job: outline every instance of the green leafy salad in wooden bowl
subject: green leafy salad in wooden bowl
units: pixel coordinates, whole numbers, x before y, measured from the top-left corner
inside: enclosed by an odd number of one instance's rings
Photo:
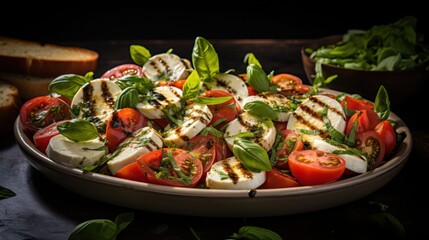
[[[429,48],[424,41],[424,36],[417,31],[417,18],[410,16],[406,16],[392,23],[384,25],[375,25],[367,30],[350,29],[346,34],[330,36],[314,41],[303,47],[301,53],[305,71],[310,82],[320,86],[342,91],[360,93],[364,97],[371,99],[376,93],[380,86],[384,85],[392,96],[392,101],[398,104],[417,93],[427,81],[429,69]]]

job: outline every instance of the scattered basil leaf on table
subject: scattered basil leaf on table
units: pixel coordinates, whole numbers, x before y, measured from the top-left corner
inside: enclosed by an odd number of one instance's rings
[[[114,222],[108,219],[94,219],[86,221],[76,226],[72,232],[69,236],[68,240],[91,240],[95,239],[100,240],[113,240],[117,239],[117,235],[129,225],[134,219],[134,213],[122,213],[117,216]]]
[[[9,198],[17,195],[16,194],[16,193],[9,189],[4,187],[0,186],[0,199],[4,199]]]
[[[268,229],[254,226],[244,226],[239,229],[238,233],[235,233],[225,240],[239,239],[254,240],[282,240],[282,238],[280,235],[273,231]]]

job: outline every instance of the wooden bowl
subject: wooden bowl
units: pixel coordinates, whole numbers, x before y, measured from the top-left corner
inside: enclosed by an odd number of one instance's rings
[[[322,64],[322,71],[325,78],[334,75],[338,77],[327,86],[331,89],[353,94],[358,94],[369,100],[374,101],[378,90],[381,84],[385,87],[389,95],[392,106],[404,106],[411,103],[413,99],[419,94],[424,94],[425,86],[428,86],[429,74],[424,65],[417,67],[404,70],[392,71],[376,71],[348,69],[327,64]],[[301,49],[301,54],[304,70],[309,82],[313,83],[315,75],[315,62],[305,51],[306,47],[315,50],[322,46],[326,46],[337,42],[342,39],[342,35],[334,35],[312,41]]]

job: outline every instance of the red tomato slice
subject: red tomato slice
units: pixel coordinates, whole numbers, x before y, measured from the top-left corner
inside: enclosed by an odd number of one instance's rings
[[[373,110],[374,108],[374,103],[371,102],[367,100],[355,98],[348,95],[346,95],[340,102],[343,107],[346,107],[351,110],[364,110],[369,109]]]
[[[140,112],[135,109],[131,108],[123,108],[113,113],[111,117],[108,121],[106,127],[106,135],[107,145],[109,149],[109,152],[113,152],[119,145],[124,140],[133,132],[147,125],[148,119],[141,114]]]
[[[181,79],[179,80],[175,80],[170,82],[169,81],[167,85],[176,87],[182,90],[183,90],[183,87],[186,81],[186,79]]]
[[[396,132],[389,120],[384,120],[375,126],[375,130],[378,134],[384,143],[385,147],[385,156],[386,156],[390,155],[393,151],[396,145]]]
[[[266,178],[265,182],[258,188],[264,189],[283,188],[302,186],[301,185],[301,184],[296,181],[292,176],[279,170],[275,168],[274,167],[271,171],[267,171],[266,174]]]
[[[356,133],[364,132],[365,131],[374,130],[375,126],[381,122],[379,121],[381,121],[379,117],[374,111],[370,109],[365,109],[367,110],[359,110],[352,115],[347,121],[346,130],[346,134],[349,135],[356,119],[357,119],[358,123],[356,130]]]
[[[317,150],[302,150],[300,151],[294,151],[289,155],[288,160],[289,167],[293,176],[303,185],[318,185],[336,181],[341,177],[344,172],[346,168],[346,161],[341,157],[335,154],[325,152]]]
[[[202,177],[203,169],[202,162],[187,151],[183,149],[164,148],[152,151],[141,156],[137,160],[139,166],[146,175],[148,179],[148,182],[156,184],[179,187],[186,187],[190,188],[195,187]],[[175,170],[171,161],[173,161],[180,171]],[[170,154],[173,159],[169,159]]]
[[[63,121],[56,122],[49,125],[44,128],[37,131],[33,136],[33,140],[35,145],[38,149],[44,153],[46,153],[46,149],[48,145],[51,138],[59,134],[60,134],[57,128],[58,125],[69,120],[61,120]]]
[[[20,116],[20,120],[24,128],[24,130],[32,134],[41,129],[55,122],[67,119],[71,119],[71,115],[69,110],[69,106],[64,102],[56,97],[46,96],[39,96],[26,101],[21,107],[19,115]]]
[[[273,76],[271,80],[273,84],[274,84],[280,87],[281,91],[287,91],[285,92],[294,91],[299,91],[303,84],[302,79],[295,75],[286,73],[281,73]]]
[[[134,162],[125,166],[118,170],[114,176],[117,177],[121,178],[126,179],[143,182],[148,182],[148,180],[146,176],[139,166],[138,163],[139,162]]]
[[[241,110],[239,103],[234,99],[232,94],[224,90],[218,89],[208,90],[202,93],[199,97],[220,97],[231,96],[232,98],[228,101],[224,103],[213,105],[208,106],[211,111],[213,115],[212,119],[208,126],[211,126],[213,123],[218,123],[216,126],[215,127],[216,129],[220,129],[228,123],[235,119],[238,114]],[[219,122],[219,121],[223,121],[219,123]]]
[[[292,151],[296,151],[301,150],[304,148],[304,143],[296,131],[289,129],[285,129],[281,131],[282,136],[281,140],[281,144],[282,142],[281,148],[276,150],[276,154],[279,159],[276,163],[275,166],[280,169],[288,169],[287,157],[289,156]]]
[[[131,75],[144,76],[144,74],[142,70],[142,67],[138,65],[130,63],[126,63],[128,64],[122,64],[112,68],[101,75],[100,79],[101,78],[117,79],[127,75]]]
[[[356,139],[356,148],[363,152],[368,154],[372,163],[370,165],[370,169],[373,169],[381,165],[383,162],[385,154],[385,147],[384,143],[379,135],[376,131],[368,131],[357,134]]]

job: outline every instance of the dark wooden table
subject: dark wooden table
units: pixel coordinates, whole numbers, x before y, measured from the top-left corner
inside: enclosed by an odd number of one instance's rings
[[[413,135],[414,147],[404,167],[394,179],[377,191],[356,201],[334,208],[308,213],[293,215],[258,218],[215,218],[171,215],[142,211],[116,206],[82,197],[60,187],[33,168],[26,159],[15,142],[14,135],[2,137],[0,144],[0,185],[13,191],[18,195],[0,201],[0,240],[42,239],[51,240],[67,239],[74,227],[86,220],[103,218],[113,220],[118,214],[126,212],[135,212],[135,219],[117,238],[122,239],[197,239],[192,232],[196,232],[201,240],[214,239],[225,239],[244,225],[252,225],[270,229],[278,233],[285,239],[393,239],[397,235],[396,228],[392,228],[387,225],[377,225],[370,221],[372,215],[380,212],[380,208],[370,202],[376,202],[388,205],[387,212],[399,220],[405,230],[405,239],[429,239],[429,222],[427,218],[429,198],[427,192],[429,182],[426,178],[429,166],[429,133],[426,118],[422,117],[426,113],[427,101],[423,89],[421,93],[402,106],[393,106],[392,110],[407,124]],[[245,70],[243,59],[246,53],[253,51],[265,69],[296,74],[306,82],[299,53],[301,47],[312,39],[292,39],[262,40],[210,40],[218,53],[222,72],[234,67],[238,73]],[[194,40],[122,40],[114,41],[63,42],[96,50],[100,54],[99,65],[95,75],[99,76],[105,71],[119,64],[132,62],[129,53],[129,44],[140,44],[149,49],[152,54],[164,52],[171,48],[180,56],[190,59]]]

